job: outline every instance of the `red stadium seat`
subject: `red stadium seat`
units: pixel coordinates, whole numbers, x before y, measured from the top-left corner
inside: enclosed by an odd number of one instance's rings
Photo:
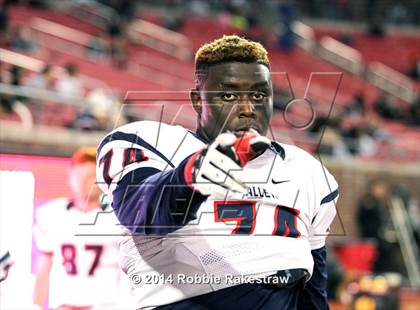
[[[373,266],[377,253],[377,248],[374,242],[366,241],[361,241],[359,242],[355,242],[338,245],[334,246],[334,251],[336,255],[340,261],[346,271],[350,272],[359,273],[368,273],[372,272]]]

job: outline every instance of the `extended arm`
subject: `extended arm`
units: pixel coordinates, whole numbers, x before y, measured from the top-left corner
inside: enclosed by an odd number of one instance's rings
[[[133,232],[145,234],[155,234],[160,235],[169,233],[185,225],[185,223],[194,218],[195,213],[200,204],[206,199],[206,196],[192,190],[187,184],[184,178],[183,171],[188,159],[176,168],[166,172],[162,172],[154,168],[145,167],[136,169],[125,176],[118,184],[113,193],[113,206],[115,213],[121,224],[125,226]]]
[[[240,170],[251,158],[269,146],[269,140],[253,133],[246,133],[238,137],[232,134],[222,134],[212,143],[203,149],[189,156],[173,169],[158,169],[166,165],[157,151],[142,148],[138,156],[133,150],[132,156],[126,157],[127,151],[120,149],[111,149],[98,160],[98,176],[107,183],[113,198],[113,208],[120,222],[133,232],[144,234],[152,234],[163,235],[178,229],[194,218],[197,210],[201,203],[210,195],[221,197],[225,197],[227,191],[246,193],[246,187],[241,180]],[[122,157],[124,165],[114,159]]]

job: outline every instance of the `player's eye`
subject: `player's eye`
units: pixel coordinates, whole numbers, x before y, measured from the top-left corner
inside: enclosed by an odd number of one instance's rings
[[[255,101],[261,101],[265,99],[266,97],[267,96],[263,93],[253,93],[251,96],[252,100]]]
[[[227,101],[233,101],[237,99],[235,98],[237,98],[235,94],[231,93],[223,93],[221,96],[222,100]]]

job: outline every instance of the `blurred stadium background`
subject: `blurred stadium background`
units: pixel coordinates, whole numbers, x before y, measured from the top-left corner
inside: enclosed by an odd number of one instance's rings
[[[193,52],[203,43],[225,34],[239,34],[263,43],[268,49],[272,65],[275,93],[275,108],[271,136],[281,142],[295,144],[319,157],[338,179],[341,190],[338,213],[329,237],[331,309],[398,309],[420,309],[419,239],[420,235],[420,99],[420,1],[362,0],[259,0],[254,1],[236,0],[148,0],[10,1],[0,1],[0,101],[0,171],[30,171],[35,182],[25,173],[23,184],[35,190],[11,192],[5,184],[14,178],[3,172],[0,196],[23,193],[33,198],[24,218],[32,219],[32,209],[53,198],[69,195],[66,177],[70,154],[81,145],[96,145],[106,132],[123,123],[146,119],[178,124],[195,129],[195,116],[189,105],[188,92],[193,85]],[[2,224],[6,215],[19,220],[23,209],[13,201],[13,197],[2,201],[1,212]],[[21,270],[33,269],[36,251],[26,249],[26,266]],[[30,224],[19,233],[31,235]]]

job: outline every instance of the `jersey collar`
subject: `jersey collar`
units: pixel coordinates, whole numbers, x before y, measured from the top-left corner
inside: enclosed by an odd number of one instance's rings
[[[69,210],[74,207],[74,202],[71,200],[70,200],[67,205],[66,208],[66,210]],[[109,204],[104,203],[100,203],[100,207],[103,212],[106,208],[107,208]]]
[[[69,200],[68,204],[66,206],[66,210],[70,210],[73,206],[74,208],[74,202],[71,200]]]
[[[274,141],[272,141],[271,144],[271,149],[284,160],[285,160],[285,151],[283,147],[281,145]]]

